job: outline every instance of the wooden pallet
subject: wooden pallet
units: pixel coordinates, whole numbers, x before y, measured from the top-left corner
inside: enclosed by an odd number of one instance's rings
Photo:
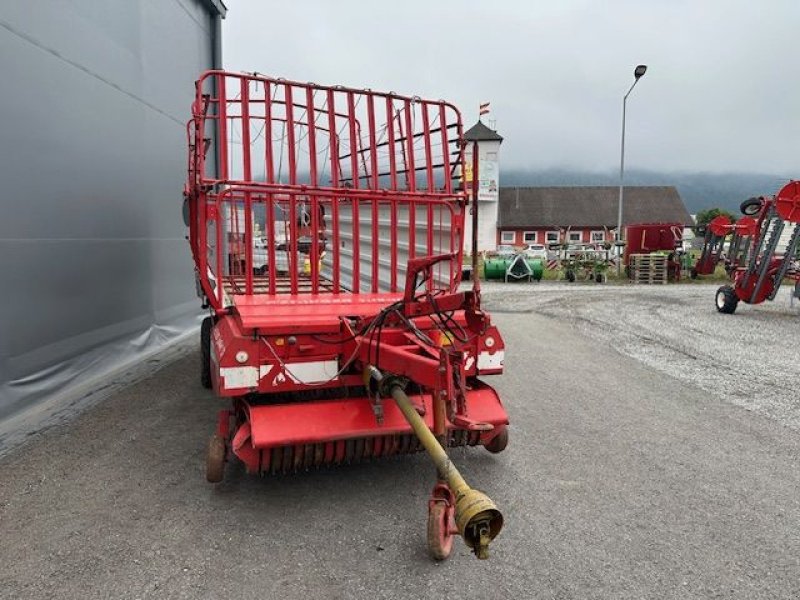
[[[630,259],[631,280],[638,284],[666,284],[668,281],[668,267],[667,256],[660,254],[631,254]]]

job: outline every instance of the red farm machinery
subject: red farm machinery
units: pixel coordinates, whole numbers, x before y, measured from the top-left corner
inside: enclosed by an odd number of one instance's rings
[[[488,557],[488,545],[502,528],[502,515],[487,495],[469,487],[447,455],[448,447],[483,446],[493,454],[506,449],[508,417],[497,393],[481,379],[503,371],[504,342],[480,304],[480,284],[476,277],[470,289],[461,289],[463,224],[473,197],[462,179],[466,150],[460,113],[451,103],[336,86],[330,87],[245,74],[210,71],[199,78],[188,128],[189,156],[185,203],[199,294],[210,313],[201,326],[202,383],[232,403],[221,413],[207,452],[207,480],[220,482],[226,461],[240,460],[249,474],[277,474],[425,450],[431,456],[438,474],[428,505],[428,543],[431,556],[440,560],[449,556],[455,536],[461,536],[478,558]]]
[[[800,181],[791,181],[782,188],[775,197],[753,197],[742,203],[741,210],[744,216],[734,223],[725,216],[718,216],[709,223],[705,233],[703,250],[692,271],[693,276],[713,273],[718,264],[722,263],[732,280],[732,284],[719,287],[716,294],[716,307],[719,312],[730,314],[734,313],[740,301],[750,304],[758,304],[775,298],[782,284],[786,281],[794,282],[796,296],[800,288]]]

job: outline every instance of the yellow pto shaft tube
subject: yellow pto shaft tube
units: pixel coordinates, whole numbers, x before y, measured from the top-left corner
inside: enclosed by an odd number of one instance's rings
[[[380,383],[386,383],[391,395],[423,446],[432,459],[441,477],[446,480],[456,499],[455,520],[460,535],[479,559],[488,559],[488,546],[501,530],[503,523],[503,516],[490,498],[482,492],[470,488],[430,429],[414,407],[399,381],[390,380],[386,382],[382,373],[374,367],[369,367],[370,375]]]

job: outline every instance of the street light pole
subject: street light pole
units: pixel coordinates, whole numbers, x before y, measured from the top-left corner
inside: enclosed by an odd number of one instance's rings
[[[618,276],[621,274],[621,266],[623,254],[622,226],[623,212],[624,168],[625,136],[626,112],[626,101],[638,81],[645,73],[647,69],[647,65],[638,65],[634,71],[635,80],[623,98],[622,124],[621,145],[620,171],[619,188],[618,213],[616,243],[618,250],[617,272]]]

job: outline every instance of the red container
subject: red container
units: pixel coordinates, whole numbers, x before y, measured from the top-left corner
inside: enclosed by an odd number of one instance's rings
[[[681,247],[684,227],[682,223],[657,223],[653,224],[635,224],[626,226],[625,238],[626,242],[624,257],[624,264],[629,266],[629,258],[631,254],[645,254],[662,251],[671,252]]]

